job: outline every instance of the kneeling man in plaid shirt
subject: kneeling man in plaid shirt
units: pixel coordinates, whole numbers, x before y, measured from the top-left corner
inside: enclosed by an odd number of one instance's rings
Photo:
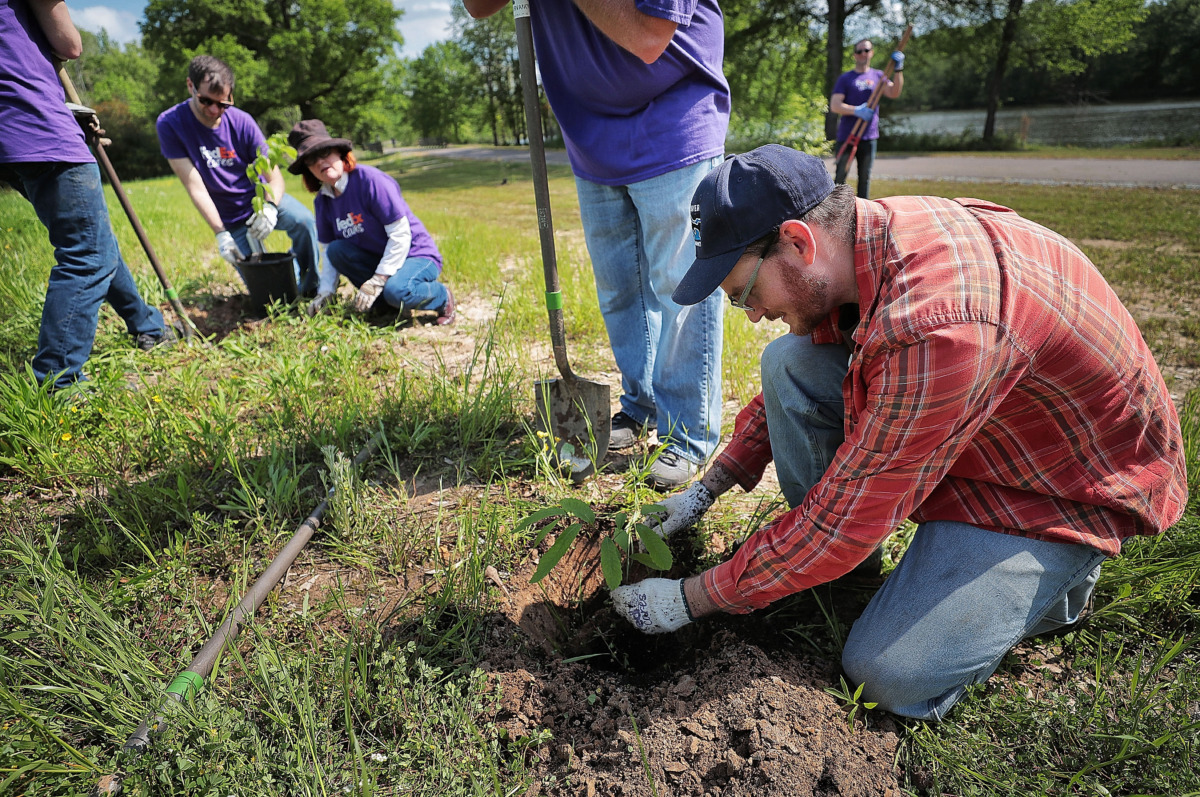
[[[975,199],[896,197],[870,202],[833,183],[819,159],[773,144],[725,161],[699,184],[690,208],[697,258],[672,297],[683,306],[700,302],[719,286],[751,320],[783,320],[792,332],[770,343],[762,355],[762,392],[739,413],[731,441],[698,483],[664,500],[663,536],[691,525],[734,483],[749,491],[772,460],[790,510],[750,536],[728,561],[687,580],[650,579],[614,590],[616,610],[646,633],[664,633],[716,611],[743,613],[846,574],[862,562],[908,517],[918,524],[911,546],[852,628],[843,651],[843,668],[863,689],[863,698],[901,716],[940,720],[970,685],[985,681],[1019,640],[1076,623],[1107,557],[1118,555],[1125,537],[1158,534],[1180,518],[1188,496],[1179,420],[1158,368],[1131,316],[1093,265],[1069,240],[1000,206]]]

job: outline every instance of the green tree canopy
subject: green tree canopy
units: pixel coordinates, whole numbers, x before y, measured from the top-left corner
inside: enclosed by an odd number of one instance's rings
[[[162,58],[161,89],[182,98],[188,60],[198,54],[212,54],[228,62],[235,72],[235,101],[269,128],[283,128],[296,118],[321,118],[337,130],[358,131],[376,114],[386,92],[385,70],[380,68],[397,58],[396,49],[403,42],[396,26],[402,14],[389,0],[290,0],[284,3],[261,0],[149,0],[142,29],[145,47]]]

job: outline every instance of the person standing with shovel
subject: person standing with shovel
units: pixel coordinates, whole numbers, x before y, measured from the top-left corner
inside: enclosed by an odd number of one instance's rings
[[[563,132],[576,183],[583,225],[603,315],[622,382],[620,409],[612,419],[609,450],[629,448],[655,427],[664,450],[651,465],[647,480],[655,487],[672,488],[690,480],[716,448],[721,432],[721,373],[723,305],[717,291],[695,306],[683,307],[670,298],[691,258],[690,196],[705,174],[722,161],[730,107],[729,87],[722,73],[723,21],[716,0],[533,0],[529,13],[545,92]],[[510,0],[462,0],[467,11],[474,18],[492,16],[506,6]]]
[[[55,266],[51,270],[32,369],[40,384],[52,379],[53,389],[65,388],[85,379],[82,372],[94,342],[101,304],[106,301],[120,314],[137,347],[148,350],[177,340],[159,310],[144,301],[120,252],[111,226],[97,163],[87,146],[83,132],[67,105],[54,60],[72,60],[82,53],[82,42],[62,0],[0,0],[0,181],[7,182],[32,203],[55,248]]]
[[[863,39],[854,44],[855,68],[841,75],[836,82],[830,100],[830,110],[841,116],[837,132],[835,150],[838,154],[834,183],[841,185],[846,182],[852,158],[857,161],[857,197],[869,199],[870,177],[879,135],[877,109],[872,107],[868,101],[879,85],[883,83],[882,96],[897,100],[903,89],[904,52],[897,50],[890,55],[894,71],[890,79],[883,71],[869,67],[874,50],[870,39]],[[866,122],[866,128],[860,135],[856,147],[844,147],[856,124],[861,120]]]

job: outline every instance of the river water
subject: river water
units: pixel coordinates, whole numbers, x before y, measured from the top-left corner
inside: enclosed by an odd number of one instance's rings
[[[1079,106],[1073,105],[1002,109],[997,113],[996,128],[998,133],[1019,135],[1028,117],[1027,139],[1030,143],[1083,146],[1109,146],[1184,135],[1193,138],[1200,137],[1200,100],[1145,103],[1121,103]],[[965,131],[978,135],[982,133],[986,115],[984,110],[964,111],[930,111],[885,117],[884,133],[940,133],[957,135]]]

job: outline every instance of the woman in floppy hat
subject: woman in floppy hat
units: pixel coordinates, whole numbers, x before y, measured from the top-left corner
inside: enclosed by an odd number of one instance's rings
[[[428,309],[438,311],[436,324],[452,324],[456,317],[454,297],[447,286],[438,281],[443,260],[431,236],[403,199],[399,185],[392,177],[374,167],[356,164],[350,140],[330,137],[322,120],[312,119],[298,122],[288,135],[288,143],[297,149],[297,158],[288,168],[292,174],[301,175],[308,190],[316,194],[314,201],[318,240],[324,253],[317,296],[309,305],[308,314],[315,315],[334,295],[339,275],[344,276],[359,289],[351,305],[356,312],[367,312],[381,296],[388,305],[401,310]]]

